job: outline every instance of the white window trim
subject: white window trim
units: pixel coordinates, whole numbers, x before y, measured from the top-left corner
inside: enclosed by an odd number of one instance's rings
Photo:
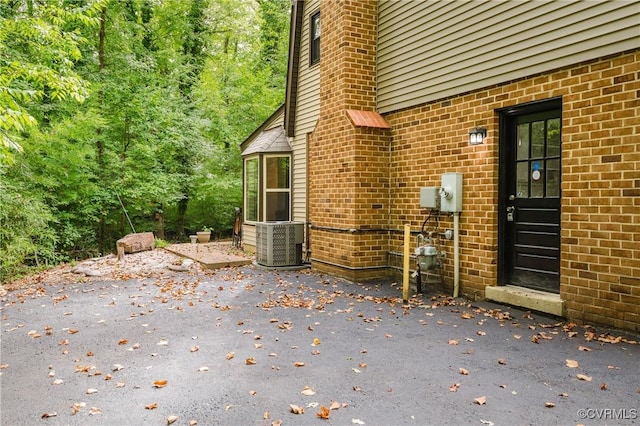
[[[247,157],[243,159],[244,163],[243,178],[244,182],[243,201],[243,219],[245,223],[250,224],[255,224],[260,222],[260,215],[262,182],[262,177],[260,172],[261,166],[261,156],[258,154]],[[258,175],[257,194],[258,198],[257,202],[258,206],[258,216],[257,220],[249,220],[246,218],[247,210],[247,187],[246,189],[247,181],[247,162],[251,160],[256,160],[258,165]]]
[[[291,194],[292,178],[292,155],[287,153],[283,153],[281,154],[266,154],[262,156],[262,182],[260,182],[263,196],[261,206],[263,221],[267,216],[267,204],[266,206],[267,193],[289,193],[289,204],[288,208],[289,212],[289,218],[291,221],[292,215],[292,198]],[[281,188],[269,189],[266,184],[267,180],[267,158],[280,158],[286,156],[289,160],[288,188]]]

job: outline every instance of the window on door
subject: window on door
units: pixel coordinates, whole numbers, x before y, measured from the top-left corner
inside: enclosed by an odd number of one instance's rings
[[[517,124],[516,176],[516,197],[521,198],[537,198],[560,197],[560,118],[551,118]]]
[[[310,66],[311,66],[319,62],[320,58],[320,36],[321,32],[320,21],[320,12],[318,11],[311,16],[310,23],[309,33],[310,43]]]

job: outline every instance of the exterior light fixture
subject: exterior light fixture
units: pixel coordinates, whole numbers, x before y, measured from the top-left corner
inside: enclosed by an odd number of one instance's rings
[[[469,133],[469,144],[472,145],[476,145],[483,144],[483,142],[487,135],[487,131],[486,128],[473,128]]]

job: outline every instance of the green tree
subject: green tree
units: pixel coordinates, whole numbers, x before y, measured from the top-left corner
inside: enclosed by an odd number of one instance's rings
[[[123,207],[137,232],[150,230],[179,239],[207,225],[223,235],[232,224],[234,207],[240,206],[242,186],[239,144],[284,100],[289,0],[121,0],[0,0],[0,222],[0,279],[8,277],[25,267],[113,251],[115,240],[131,230]]]
[[[38,124],[31,109],[32,105],[36,103],[57,101],[71,98],[79,102],[83,101],[88,94],[86,82],[74,71],[75,62],[80,58],[80,46],[84,41],[80,34],[82,28],[98,25],[96,15],[106,0],[89,1],[85,6],[74,8],[61,6],[52,2],[39,3],[34,0],[28,1],[1,1],[0,6],[0,165],[11,162],[17,152],[22,150],[20,143],[21,135]]]

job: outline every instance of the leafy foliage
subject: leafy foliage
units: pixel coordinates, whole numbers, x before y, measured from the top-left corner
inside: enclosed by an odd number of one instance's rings
[[[3,182],[0,211],[0,256],[3,260],[0,279],[8,279],[21,267],[97,255],[115,249],[115,241],[129,232],[155,231],[157,238],[181,240],[190,232],[209,226],[220,236],[227,236],[242,198],[240,143],[280,105],[284,97],[290,0],[167,0],[160,2],[148,0],[113,1],[105,0],[79,0],[59,2],[0,0],[0,177]]]
[[[32,102],[54,102],[70,98],[82,103],[88,93],[87,83],[74,70],[74,62],[81,58],[80,45],[85,41],[78,31],[83,27],[95,27],[97,23],[96,13],[103,7],[104,0],[90,1],[83,8],[64,8],[53,2],[38,3],[36,7],[33,2],[26,2],[26,6],[20,2],[3,2],[0,6],[0,75],[0,164],[12,162],[15,153],[23,150],[18,142],[20,134],[37,125],[37,121],[30,110]]]

